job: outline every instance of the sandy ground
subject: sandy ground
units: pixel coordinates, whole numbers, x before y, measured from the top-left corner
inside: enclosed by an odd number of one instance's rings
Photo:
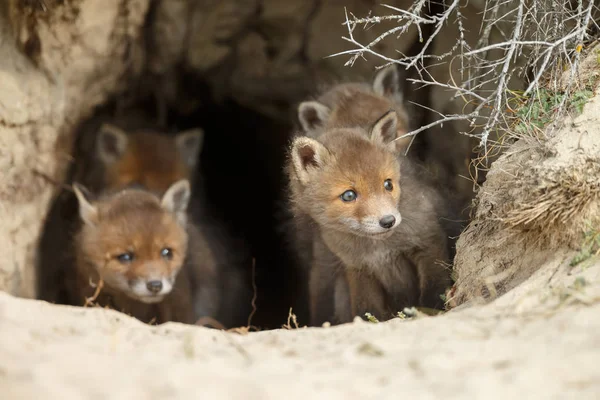
[[[339,327],[267,331],[243,335],[171,323],[156,327],[148,326],[114,311],[56,306],[39,301],[19,299],[0,292],[0,391],[2,399],[31,399],[43,396],[53,399],[118,399],[225,398],[230,399],[397,398],[404,396],[432,399],[578,398],[583,399],[600,398],[600,264],[587,262],[573,269],[567,265],[572,255],[560,253],[526,282],[490,304],[452,311],[442,316],[390,321],[386,323],[360,322]]]

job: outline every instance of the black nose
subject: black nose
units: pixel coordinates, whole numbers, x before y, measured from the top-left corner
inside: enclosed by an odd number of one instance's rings
[[[395,223],[396,221],[395,217],[392,215],[387,215],[383,217],[382,217],[379,222],[380,226],[387,229],[391,228]]]
[[[154,293],[158,293],[162,290],[163,284],[162,286],[162,281],[154,280],[155,281],[151,281],[147,282],[147,288],[150,292]]]

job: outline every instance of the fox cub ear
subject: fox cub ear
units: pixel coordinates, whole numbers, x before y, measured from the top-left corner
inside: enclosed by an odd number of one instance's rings
[[[310,173],[312,170],[322,168],[330,157],[329,151],[322,144],[315,140],[307,137],[297,137],[292,144],[291,156],[294,169],[299,180],[305,185],[310,179]]]
[[[398,118],[396,113],[393,109],[387,112],[374,123],[371,129],[371,141],[385,145],[390,145],[394,149],[396,149],[396,144],[394,141],[398,136],[398,132],[397,128],[398,124]]]
[[[185,225],[186,219],[186,212],[191,195],[191,190],[189,180],[183,179],[172,184],[166,191],[161,200],[161,205],[164,209],[177,215],[179,222]]]
[[[394,97],[397,102],[401,103],[403,100],[403,95],[400,86],[400,75],[397,69],[396,65],[391,65],[378,71],[374,79],[373,86],[373,90],[379,95],[389,97]]]
[[[113,125],[106,123],[101,126],[97,136],[96,147],[96,152],[101,161],[106,165],[111,164],[119,160],[125,152],[128,144],[128,138],[126,132]]]
[[[190,168],[194,168],[197,164],[204,140],[204,131],[198,127],[194,129],[187,130],[178,133],[176,137],[176,145],[185,162]]]
[[[304,131],[304,132],[309,133],[313,132],[323,126],[328,118],[331,110],[326,106],[316,101],[305,101],[300,104],[298,108],[298,117]]]
[[[79,205],[79,214],[83,222],[87,225],[95,226],[98,222],[98,211],[96,206],[92,205],[90,201],[91,195],[89,191],[82,185],[78,183],[74,183],[72,186],[78,201]]]

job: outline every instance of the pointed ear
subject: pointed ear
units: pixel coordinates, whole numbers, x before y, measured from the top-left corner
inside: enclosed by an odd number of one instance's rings
[[[326,164],[329,159],[330,155],[329,151],[319,142],[313,139],[304,136],[296,138],[292,144],[291,155],[294,169],[299,180],[305,185],[310,179],[310,173],[316,169],[322,168]]]
[[[394,148],[396,147],[394,141],[398,136],[397,126],[398,124],[398,118],[396,113],[394,110],[390,110],[377,120],[373,125],[370,133],[371,139],[374,143],[378,143],[386,145],[390,144]]]
[[[316,101],[307,101],[301,103],[298,108],[298,117],[303,129],[307,134],[323,126],[328,118],[331,110],[326,106]]]
[[[190,168],[194,168],[197,164],[199,155],[201,151],[204,140],[204,131],[199,128],[179,132],[176,137],[176,145],[185,162]]]
[[[77,183],[74,183],[72,186],[78,201],[79,205],[79,214],[83,222],[87,225],[95,226],[98,222],[98,212],[97,207],[92,205],[90,201],[91,196],[89,192],[84,186]]]
[[[373,84],[373,89],[378,95],[389,97],[395,97],[396,101],[400,102],[402,101],[403,95],[400,89],[400,76],[398,71],[396,65],[392,65],[380,70],[376,75]]]
[[[185,224],[186,218],[186,212],[191,195],[191,190],[189,180],[182,179],[172,184],[162,197],[161,201],[161,205],[164,209],[176,214],[179,220],[183,224]]]
[[[102,124],[98,133],[96,144],[96,152],[101,161],[106,165],[111,164],[120,159],[126,150],[128,142],[127,134],[119,128],[110,124]]]

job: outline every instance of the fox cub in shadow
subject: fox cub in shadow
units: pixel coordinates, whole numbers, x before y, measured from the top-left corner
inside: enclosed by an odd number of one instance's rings
[[[94,302],[101,306],[107,306],[131,315],[146,323],[153,321],[160,323],[171,321],[193,323],[201,316],[214,315],[218,307],[218,290],[215,285],[217,272],[210,249],[188,220],[187,209],[190,196],[190,187],[187,180],[180,180],[169,187],[161,198],[140,189],[126,189],[102,195],[93,201],[87,189],[77,183],[73,185],[79,205],[79,214],[83,224],[75,236],[76,281],[71,289],[73,298],[78,298],[83,306],[86,298],[93,298],[97,288],[98,294]],[[96,283],[96,290],[90,283]]]
[[[148,130],[126,130],[105,122],[91,130],[85,130],[79,135],[74,151],[75,163],[71,166],[67,183],[78,182],[94,194],[121,189],[132,186],[143,187],[161,196],[174,183],[183,179],[192,179],[195,173],[198,157],[203,143],[203,132],[199,129],[180,132],[175,137]],[[73,269],[74,265],[72,243],[73,232],[79,228],[78,202],[74,194],[69,190],[63,190],[54,201],[48,214],[39,243],[37,266],[37,298],[51,302],[74,305],[80,302],[70,298],[65,288],[73,278]]]
[[[146,191],[161,198],[174,183],[183,180],[196,183],[201,150],[204,142],[204,131],[199,128],[182,131],[172,135],[150,129],[134,117],[97,124],[91,126],[79,136],[75,150],[76,163],[72,169],[68,182],[78,182],[94,196],[104,198],[121,190],[135,188]],[[251,261],[230,255],[231,240],[220,224],[206,216],[200,194],[194,184],[187,208],[187,217],[192,234],[188,233],[194,248],[203,249],[204,253],[210,255],[204,285],[214,287],[219,290],[206,290],[197,299],[205,299],[205,306],[195,305],[201,315],[213,318],[228,328],[244,324],[250,311],[250,289],[245,277]],[[66,190],[53,202],[40,242],[38,261],[38,298],[52,302],[74,305],[83,305],[81,294],[73,289],[82,283],[77,281],[75,256],[79,250],[73,240],[74,232],[79,231],[83,222],[78,213],[80,203],[75,195]],[[213,313],[214,304],[220,304],[218,314]],[[148,234],[150,241],[153,234],[150,230]]]
[[[173,136],[149,130],[138,130],[126,131],[110,123],[104,123],[97,133],[92,165],[89,169],[87,185],[92,185],[91,190],[112,190],[132,186],[139,186],[161,195],[175,182],[182,179],[192,182],[196,173],[199,156],[202,147],[204,135],[203,131],[198,128],[180,132]]]
[[[442,264],[450,261],[451,244],[441,219],[446,213],[444,199],[428,181],[423,172],[406,157],[400,154],[396,141],[399,134],[397,113],[391,110],[379,118],[366,129],[359,126],[326,129],[316,138],[301,136],[293,140],[287,166],[291,192],[290,199],[299,251],[310,266],[310,278],[311,324],[318,325],[326,321],[342,323],[368,311],[384,321],[407,306],[444,307],[440,296],[451,283],[449,270]]]
[[[111,124],[103,124],[96,140],[96,152],[97,166],[101,173],[101,177],[97,177],[103,190],[108,190],[134,186],[143,188],[161,196],[173,182],[181,179],[196,182],[195,178],[198,172],[199,157],[204,141],[204,131],[199,128],[182,131],[170,136],[146,130],[125,131]],[[217,268],[218,276],[216,282],[221,288],[221,306],[217,315],[211,316],[226,328],[245,324],[249,315],[251,294],[246,275],[251,265],[251,260],[248,254],[232,254],[230,249],[235,242],[219,221],[215,220],[205,212],[201,194],[196,191],[191,198],[188,214],[202,237],[212,249]]]
[[[406,151],[412,137],[401,137],[411,129],[411,123],[404,102],[404,95],[401,89],[400,75],[395,66],[390,66],[378,71],[371,84],[363,83],[345,83],[334,85],[324,92],[315,100],[302,102],[298,107],[298,118],[305,135],[312,138],[317,138],[323,133],[335,128],[347,128],[358,127],[367,132],[371,126],[381,115],[390,110],[395,110],[397,117],[397,122],[396,126],[398,139],[394,142],[399,151]]]

